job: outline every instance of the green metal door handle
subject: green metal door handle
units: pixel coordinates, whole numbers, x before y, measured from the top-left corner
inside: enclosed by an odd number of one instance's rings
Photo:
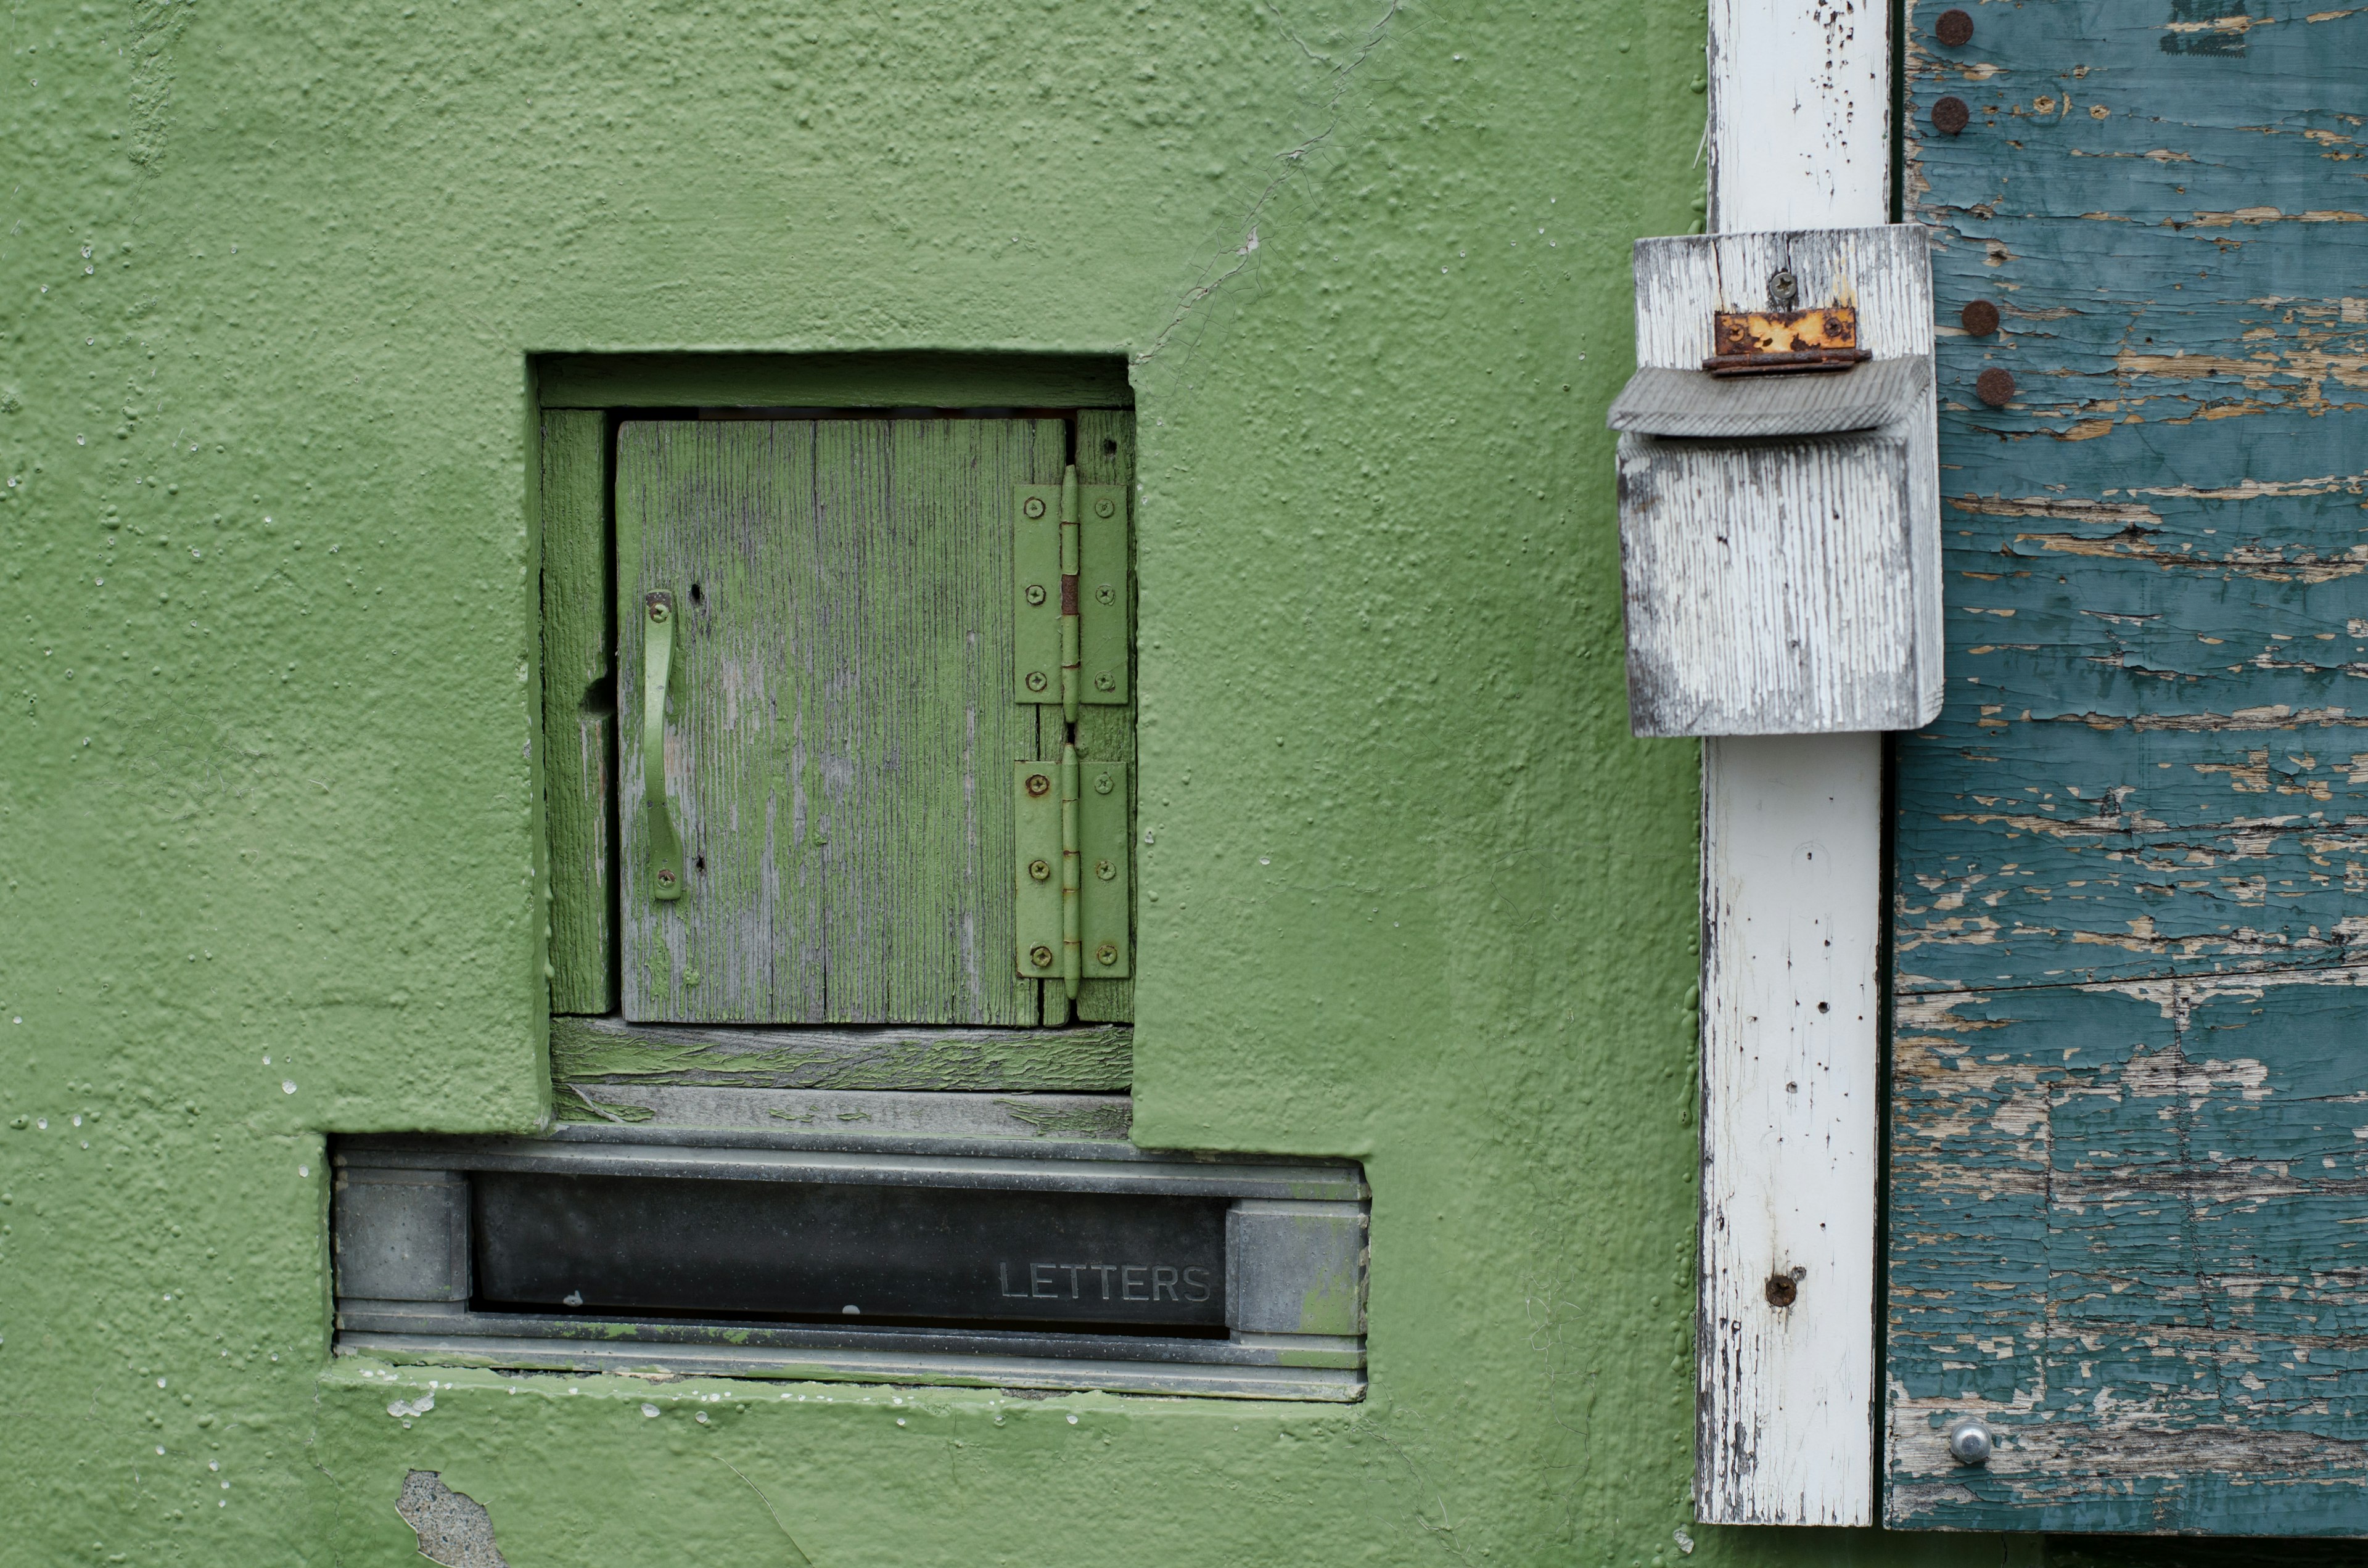
[[[656,590],[644,596],[644,646],[643,735],[643,787],[648,864],[653,899],[666,903],[680,898],[683,888],[682,854],[666,795],[665,760],[665,713],[674,640],[673,601],[670,593]]]

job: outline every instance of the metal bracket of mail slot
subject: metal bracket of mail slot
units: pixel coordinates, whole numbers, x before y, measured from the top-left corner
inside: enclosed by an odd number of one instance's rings
[[[1362,1398],[1368,1204],[1360,1172],[1343,1163],[1146,1156],[1130,1146],[1053,1145],[988,1156],[808,1146],[738,1147],[634,1143],[624,1128],[563,1140],[376,1136],[342,1140],[336,1153],[333,1222],[339,1352],[439,1364],[681,1372],[1344,1401]]]
[[[1919,225],[1644,239],[1635,244],[1637,371],[1613,403],[1631,725],[1638,736],[1733,736],[1873,732],[1918,728],[1939,712],[1943,676],[1936,413],[1930,245]]]

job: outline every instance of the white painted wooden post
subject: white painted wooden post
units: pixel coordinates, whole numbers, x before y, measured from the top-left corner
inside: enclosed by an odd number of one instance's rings
[[[1703,1175],[1698,1368],[1697,1517],[1707,1523],[1864,1525],[1873,1523],[1878,1026],[1875,963],[1880,923],[1881,739],[1875,734],[1714,739],[1703,743]],[[1874,225],[1889,219],[1889,51],[1884,8],[1800,0],[1711,0],[1709,225],[1717,232]]]

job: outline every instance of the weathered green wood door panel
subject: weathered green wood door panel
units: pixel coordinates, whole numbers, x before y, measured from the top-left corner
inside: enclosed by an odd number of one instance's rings
[[[630,421],[620,428],[617,464],[621,776],[641,780],[642,594],[666,587],[678,608],[665,767],[689,869],[683,898],[655,903],[643,875],[640,812],[621,812],[622,1011],[630,1020],[1035,1024],[1038,988],[1015,974],[1008,764],[1036,754],[1036,710],[1011,699],[1008,497],[1014,484],[1058,482],[1066,456],[1066,427],[1056,420],[829,419],[817,421]]]
[[[1975,6],[1972,41],[1952,50],[1932,36],[1947,0],[1910,10],[1907,215],[1934,225],[1950,643],[1947,707],[1897,748],[1889,1339],[1889,1519],[1907,1528],[2368,1534],[2368,1144],[2352,1134],[2368,1083],[2366,767],[2360,675],[2368,668],[2368,310],[2362,310],[2361,122],[2368,97],[2368,13],[2173,0],[2160,9],[2086,2]],[[1986,1468],[1954,1464],[1941,1434],[1961,1415],[1986,1418],[2000,1445]],[[1976,338],[1958,315],[1975,298],[2000,305],[2003,330]],[[1976,398],[1975,377],[1996,368],[2015,379],[2004,407]],[[1931,129],[1943,95],[1973,111],[1960,136]]]
[[[610,837],[614,710],[606,416],[598,411],[552,409],[541,415],[540,489],[542,551],[543,767],[550,880],[548,934],[551,1008],[557,1014],[600,1014],[615,1006]]]

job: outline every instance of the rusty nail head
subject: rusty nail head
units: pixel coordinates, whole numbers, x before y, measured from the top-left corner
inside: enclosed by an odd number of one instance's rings
[[[1039,773],[1028,777],[1025,784],[1028,793],[1032,797],[1042,797],[1050,791],[1051,784],[1048,776]]]
[[[1043,692],[1049,684],[1045,675],[1040,671],[1029,673],[1025,679],[1026,687],[1032,692]]]
[[[1964,101],[1952,95],[1936,100],[1930,111],[1930,122],[1934,129],[1946,135],[1954,136],[1962,132],[1970,122],[1970,112]]]
[[[1095,870],[1098,878],[1106,881],[1113,880],[1115,876],[1115,869],[1111,861],[1106,859],[1097,860]]]
[[[1998,307],[1991,301],[1977,299],[1965,303],[1961,313],[1961,324],[1968,334],[1978,336],[1987,336],[1998,332],[2000,325]]]
[[[1041,858],[1030,861],[1028,869],[1031,879],[1040,881],[1048,881],[1052,873],[1052,869],[1048,862]]]
[[[1041,969],[1050,969],[1053,960],[1053,955],[1049,946],[1038,945],[1030,949],[1029,957],[1032,966]]]
[[[1114,500],[1105,497],[1097,502],[1095,509],[1098,517],[1108,519],[1113,516],[1116,508]]]
[[[1936,20],[1935,36],[1943,46],[1952,49],[1960,48],[1971,40],[1974,30],[1974,22],[1970,14],[1964,9],[1952,9],[1942,13]]]
[[[1048,596],[1046,588],[1042,585],[1031,584],[1026,587],[1024,595],[1027,603],[1032,606],[1041,606],[1046,602]]]
[[[1114,965],[1117,960],[1118,950],[1114,943],[1105,943],[1097,949],[1096,956],[1099,962],[1105,966]]]
[[[1042,518],[1045,514],[1046,508],[1044,500],[1040,496],[1031,495],[1026,498],[1022,505],[1023,515],[1031,519]]]
[[[1779,1271],[1770,1275],[1764,1287],[1764,1297],[1770,1306],[1788,1308],[1796,1302],[1798,1293],[1798,1282],[1792,1274]]]
[[[2016,384],[2009,372],[1994,367],[1982,371],[1975,381],[1975,392],[1982,402],[1991,407],[2004,407],[2015,395]]]

